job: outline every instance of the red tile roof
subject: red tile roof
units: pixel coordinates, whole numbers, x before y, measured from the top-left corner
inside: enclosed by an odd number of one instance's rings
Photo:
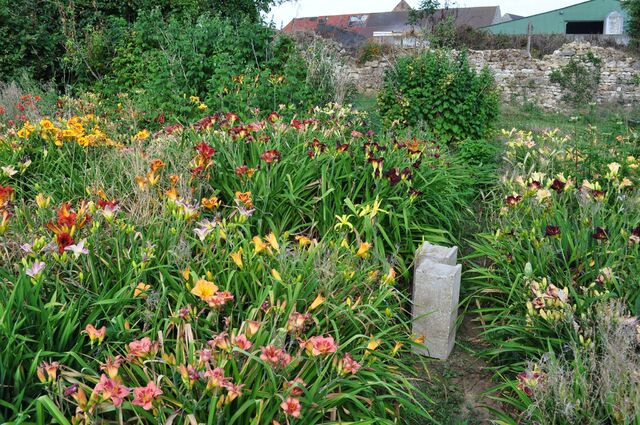
[[[375,31],[384,31],[403,32],[412,28],[407,23],[409,19],[409,11],[395,11],[391,12],[360,14],[335,15],[300,18],[295,18],[283,28],[283,32],[289,33],[294,31],[309,32],[318,32],[319,28],[332,27],[356,33],[366,37],[372,37]],[[472,7],[470,8],[454,8],[436,11],[436,14],[447,15],[453,14],[457,25],[467,25],[477,28],[487,26],[500,21],[501,16],[499,7]]]

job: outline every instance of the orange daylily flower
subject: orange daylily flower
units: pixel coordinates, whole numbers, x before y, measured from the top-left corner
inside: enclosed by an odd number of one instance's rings
[[[82,333],[86,333],[89,337],[92,346],[96,342],[101,345],[106,335],[106,325],[99,329],[96,329],[94,325],[88,324],[85,329]]]
[[[151,286],[140,281],[134,290],[134,294],[133,297],[136,298],[142,295],[143,297],[145,296],[147,291],[151,288]]]
[[[201,202],[203,207],[212,210],[220,206],[222,202],[218,197],[214,196],[213,196],[209,198],[202,198]]]

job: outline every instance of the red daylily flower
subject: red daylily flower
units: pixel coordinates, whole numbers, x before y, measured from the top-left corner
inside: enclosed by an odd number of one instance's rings
[[[270,164],[281,159],[281,155],[280,151],[279,151],[275,149],[271,150],[266,150],[263,154],[259,157],[268,164]]]

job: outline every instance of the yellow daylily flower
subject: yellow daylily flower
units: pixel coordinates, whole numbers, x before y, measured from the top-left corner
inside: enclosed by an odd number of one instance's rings
[[[257,236],[252,237],[252,241],[254,245],[254,251],[257,255],[258,254],[263,251],[267,250],[268,246],[264,242],[261,237]]]
[[[265,236],[265,239],[274,250],[278,252],[280,251],[280,248],[276,237],[274,233],[273,234],[272,232]]]
[[[355,255],[360,258],[364,258],[366,256],[372,245],[367,242],[362,242],[364,243],[361,243]]]
[[[49,207],[51,201],[51,197],[49,196],[45,198],[45,194],[40,193],[36,195],[35,200],[38,207],[43,209]]]
[[[327,300],[320,294],[319,293],[308,309],[308,311],[312,311],[314,310],[324,303]]]
[[[347,227],[352,231],[353,231],[354,227],[349,221],[349,219],[353,216],[351,215],[344,215],[340,216],[336,215],[338,222],[334,227],[336,230],[346,226]]]
[[[240,248],[239,250],[230,254],[230,256],[238,268],[242,269],[243,267],[243,259],[242,261],[243,248]]]
[[[205,301],[211,298],[215,295],[219,288],[212,282],[204,279],[199,279],[196,283],[191,291],[192,294],[196,296]]]
[[[281,282],[282,282],[282,280],[281,276],[277,270],[275,269],[271,269],[271,274],[276,281]]]

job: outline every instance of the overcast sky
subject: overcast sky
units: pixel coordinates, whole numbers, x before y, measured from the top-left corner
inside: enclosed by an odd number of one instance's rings
[[[292,18],[300,17],[330,15],[356,13],[379,12],[391,11],[400,0],[293,0],[272,9],[267,18],[272,18],[277,28],[280,28],[288,23]],[[585,0],[456,0],[455,5],[459,7],[486,6],[500,6],[502,14],[509,13],[526,16],[559,8],[583,2]],[[416,7],[421,0],[407,0],[410,5]]]

